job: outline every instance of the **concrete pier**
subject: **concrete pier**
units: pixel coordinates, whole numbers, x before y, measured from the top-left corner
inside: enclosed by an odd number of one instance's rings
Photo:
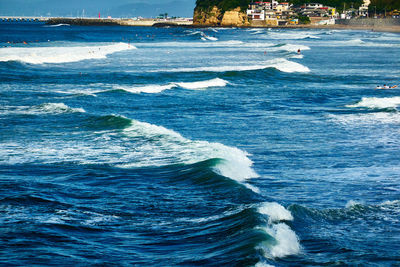
[[[27,16],[0,16],[0,21],[7,22],[45,22],[49,20],[51,18],[45,17]]]
[[[156,24],[162,24],[180,26],[185,26],[192,25],[192,21],[184,20],[168,20],[146,19],[137,20],[131,19],[106,19],[84,18],[51,18],[46,21],[46,24],[53,25],[61,24],[65,24],[85,26],[100,26],[104,25],[105,26],[109,25],[132,26],[146,26],[150,27]]]

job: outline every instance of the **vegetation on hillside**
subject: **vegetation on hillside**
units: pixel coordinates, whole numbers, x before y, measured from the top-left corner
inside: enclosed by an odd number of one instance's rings
[[[213,6],[217,6],[224,13],[225,11],[234,9],[240,6],[242,11],[245,11],[250,3],[253,2],[250,0],[196,0],[196,8],[201,10],[206,11],[210,10]],[[338,11],[342,11],[343,8],[348,9],[352,7],[358,9],[363,2],[363,0],[289,0],[290,3],[296,5],[302,5],[306,3],[320,3],[326,6],[335,7]],[[371,0],[370,9],[374,11],[376,6],[377,13],[382,13],[386,7],[386,11],[390,11],[396,9],[400,9],[400,0]]]
[[[376,8],[376,12],[381,14],[385,12],[385,11],[400,10],[400,1],[398,0],[371,0],[369,7],[370,12],[375,12],[375,6]]]
[[[251,3],[251,0],[197,0],[196,3],[196,8],[206,11],[210,10],[213,6],[217,6],[223,13],[226,11],[234,9],[238,7],[240,7],[242,11],[245,11],[248,7],[249,3]]]
[[[295,5],[302,5],[306,3],[319,3],[324,5],[325,6],[333,7],[337,9],[337,10],[342,12],[343,8],[348,9],[353,7],[353,8],[357,9],[362,5],[363,1],[364,0],[289,0],[289,2]]]

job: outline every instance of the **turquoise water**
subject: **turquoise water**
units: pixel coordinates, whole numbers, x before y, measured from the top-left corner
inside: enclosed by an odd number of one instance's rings
[[[157,265],[267,266],[320,265],[400,265],[400,137],[399,89],[375,90],[376,85],[400,84],[400,34],[363,31],[208,28],[201,29],[173,28],[47,26],[42,24],[0,23],[0,262],[5,265]]]

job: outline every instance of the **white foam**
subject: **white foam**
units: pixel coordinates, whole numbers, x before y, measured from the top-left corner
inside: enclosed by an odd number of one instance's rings
[[[186,89],[196,90],[201,89],[205,89],[211,87],[223,87],[227,85],[228,83],[227,81],[219,78],[214,78],[216,79],[204,80],[206,81],[190,82],[185,82],[175,83],[180,87]]]
[[[5,48],[0,48],[0,61],[19,61],[33,64],[56,63],[64,63],[75,62],[90,59],[104,59],[108,54],[131,49],[136,49],[136,47],[125,43],[116,43],[116,44],[97,46],[86,46],[64,47],[35,47],[23,48],[19,47]]]
[[[218,38],[206,35],[206,34],[202,32],[199,34],[203,37],[200,39],[204,40],[205,39],[213,41],[217,41],[218,39]]]
[[[266,257],[271,258],[280,258],[300,253],[301,249],[301,246],[298,238],[294,231],[290,229],[290,227],[284,223],[277,223],[279,224],[274,224],[266,227],[262,229],[275,239],[276,243],[272,244],[264,242],[261,245]]]
[[[173,47],[180,48],[184,47],[195,48],[205,48],[212,47],[219,48],[217,47],[226,48],[242,48],[247,50],[247,48],[268,48],[268,51],[282,51],[297,52],[298,49],[304,50],[308,50],[312,49],[308,46],[299,44],[290,44],[276,45],[276,43],[262,41],[252,42],[245,42],[238,40],[219,41],[207,42],[207,38],[203,36],[201,38],[204,42],[170,42],[148,43],[137,43],[136,46],[140,48],[151,47],[149,48],[160,47],[160,48],[167,47]]]
[[[205,37],[209,40],[213,41],[217,41],[218,39],[218,38],[211,36],[210,36]]]
[[[359,39],[350,39],[352,40],[338,41],[334,41],[330,40],[329,42],[323,44],[326,46],[345,46],[364,47],[399,47],[400,45],[400,44],[386,43],[379,42],[382,40],[377,39],[380,40],[376,42],[370,41],[366,41]]]
[[[294,55],[289,58],[301,59],[305,57],[301,54],[297,54],[299,55]]]
[[[266,38],[270,39],[274,39],[283,40],[281,39],[290,40],[310,39],[319,39],[321,38],[317,36],[309,33],[308,32],[292,31],[291,32],[287,31],[284,32],[280,31],[270,31]]]
[[[353,207],[361,204],[362,203],[357,201],[351,200],[350,200],[346,203],[345,207],[348,209],[354,208]]]
[[[390,200],[386,201],[385,201],[380,204],[380,206],[396,206],[400,205],[400,200],[396,200],[388,201]]]
[[[157,85],[135,86],[125,86],[117,85],[113,86],[113,89],[123,90],[127,92],[134,93],[160,93],[160,92],[178,87],[185,89],[193,90],[206,89],[210,87],[225,87],[228,83],[227,81],[219,78],[207,80],[202,81],[190,82],[179,82],[171,83],[164,85]]]
[[[141,154],[144,158],[139,162],[122,165],[124,167],[133,167],[148,166],[149,162],[151,166],[181,163],[190,164],[214,158],[218,158],[222,160],[215,168],[215,172],[238,181],[244,181],[250,178],[259,177],[251,167],[253,163],[248,157],[247,153],[237,148],[228,146],[218,143],[210,143],[206,141],[192,141],[183,137],[179,134],[173,131],[160,126],[153,125],[145,122],[133,121],[132,126],[124,130],[124,133],[132,138],[136,138],[141,137],[148,141],[140,147],[136,147],[137,155]]]
[[[296,52],[300,49],[302,51],[306,50],[310,50],[310,47],[303,45],[289,44],[285,44],[285,45],[278,47],[274,48],[274,50],[284,50],[290,52]]]
[[[293,219],[292,213],[279,204],[275,202],[267,202],[262,205],[262,206],[258,208],[258,212],[262,214],[267,215],[269,218],[269,223],[271,224],[275,222],[286,221],[292,221]]]
[[[201,67],[179,68],[161,69],[149,71],[150,72],[218,72],[239,71],[248,71],[264,69],[269,68],[275,68],[281,71],[290,73],[295,72],[310,72],[309,68],[299,63],[293,62],[283,58],[279,58],[268,61],[261,63],[263,64],[246,65],[248,66],[238,65],[217,66]]]
[[[61,135],[57,138],[48,138],[44,136],[36,141],[27,143],[23,140],[12,142],[0,142],[0,163],[16,164],[27,163],[51,164],[59,162],[69,162],[81,164],[111,164],[123,168],[164,166],[175,164],[192,164],[210,159],[220,159],[213,168],[215,172],[224,176],[243,183],[248,179],[258,177],[257,173],[252,169],[253,162],[248,158],[249,154],[243,150],[218,143],[212,143],[205,141],[194,141],[183,137],[178,133],[163,127],[143,122],[132,120],[130,126],[122,131],[107,130],[96,132],[85,132],[79,131],[75,134],[66,133],[65,136]]]
[[[80,108],[72,108],[68,106],[63,103],[45,103],[40,105],[34,106],[7,106],[0,108],[0,115],[15,114],[37,115],[42,114],[54,114],[69,113],[73,113],[77,112],[80,113],[84,113],[85,111],[84,109]]]
[[[245,43],[239,40],[229,40],[227,41],[203,42],[170,42],[148,43],[140,43],[136,44],[139,48],[142,47],[152,47],[150,48],[159,47],[176,47],[180,48],[185,47],[202,48],[213,47],[239,47],[243,45],[245,45]],[[208,40],[204,37],[201,37],[205,39],[202,41],[204,41]]]
[[[400,105],[400,97],[377,98],[375,97],[363,97],[361,101],[355,104],[345,106],[348,107],[353,108],[364,107],[372,109],[378,108],[382,109],[385,108],[395,108]]]
[[[284,59],[276,59],[275,61],[271,66],[283,72],[291,73],[296,72],[310,72],[310,69],[307,67],[299,63],[294,62]]]
[[[190,31],[186,31],[189,32],[186,34],[190,36],[191,35],[196,35],[202,33],[199,31],[192,31],[194,32]]]
[[[66,26],[70,26],[70,24],[57,24],[55,25],[46,25],[43,27],[55,27]]]
[[[116,89],[123,90],[127,92],[134,93],[138,93],[136,94],[143,93],[159,93],[165,90],[168,90],[173,88],[177,86],[176,85],[172,83],[165,85],[148,85],[139,87],[123,86],[115,86],[112,88]]]
[[[356,125],[375,126],[385,124],[400,124],[400,114],[396,113],[378,112],[379,113],[356,114],[334,115],[328,115],[334,122],[345,125],[352,126]]]

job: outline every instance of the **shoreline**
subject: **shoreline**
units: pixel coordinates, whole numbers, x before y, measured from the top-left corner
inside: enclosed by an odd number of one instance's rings
[[[139,20],[125,19],[99,19],[67,18],[52,18],[45,23],[49,25],[66,24],[84,26],[121,26],[144,27],[174,27],[197,28],[217,27],[228,28],[236,27],[237,28],[262,28],[285,29],[326,29],[333,30],[331,29],[340,30],[363,30],[379,32],[383,32],[400,33],[400,25],[351,25],[339,24],[325,25],[311,24],[289,25],[276,26],[270,25],[255,25],[245,26],[227,25],[195,24],[191,21],[187,21],[183,20],[179,21],[162,21],[154,19]]]

